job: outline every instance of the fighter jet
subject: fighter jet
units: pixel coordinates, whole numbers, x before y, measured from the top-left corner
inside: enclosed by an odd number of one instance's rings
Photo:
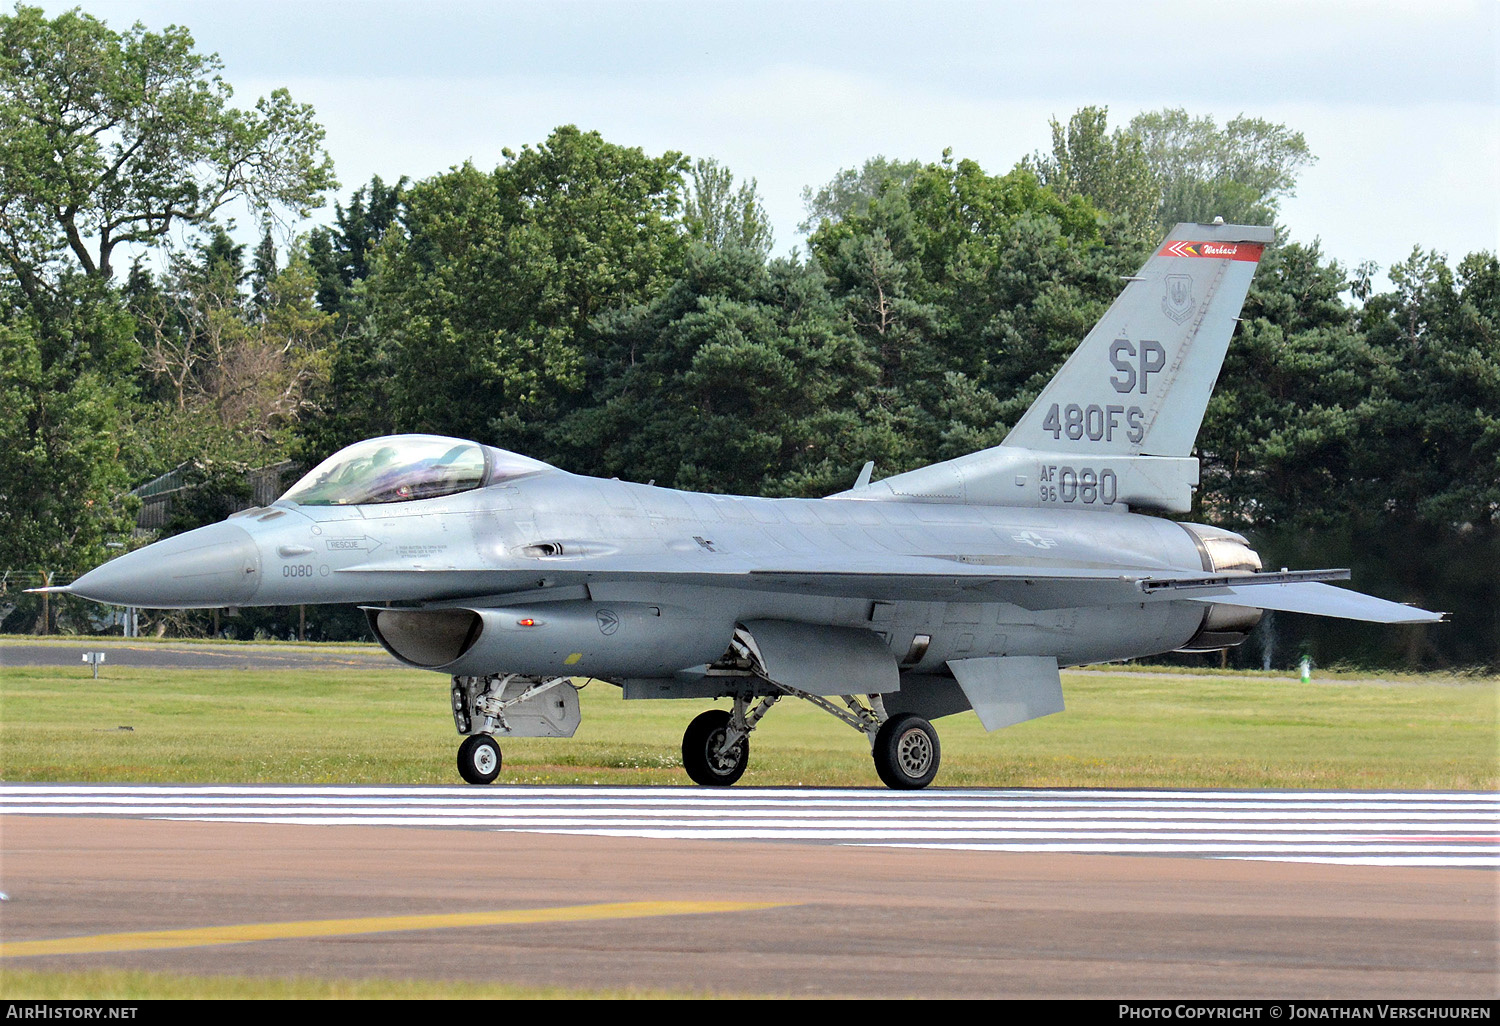
[[[463,780],[489,784],[502,768],[498,736],[572,736],[581,720],[574,682],[591,678],[621,687],[625,699],[729,700],[690,721],[681,744],[685,770],[699,785],[731,786],[747,769],[750,733],[781,697],[806,699],[867,736],[880,780],[894,788],[924,788],[938,773],[941,744],[930,721],[972,709],[989,731],[1064,710],[1059,667],[1238,645],[1268,608],[1389,623],[1429,622],[1441,615],[1330,586],[1348,570],[1262,572],[1262,559],[1238,533],[1160,516],[1189,512],[1200,469],[1191,449],[1257,263],[1274,236],[1269,227],[1180,224],[1146,262],[999,446],[876,481],[867,463],[850,489],[825,498],[777,499],[707,494],[581,476],[513,452],[459,439],[413,434],[364,440],[330,456],[273,503],[118,557],[59,590],[105,603],[166,608],[363,603],[374,636],[397,661],[448,676]]]

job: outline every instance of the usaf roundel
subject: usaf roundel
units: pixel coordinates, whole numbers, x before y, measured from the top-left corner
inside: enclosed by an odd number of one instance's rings
[[[607,635],[612,635],[618,630],[620,623],[618,616],[613,611],[606,609],[601,609],[596,612],[596,618],[602,634]]]

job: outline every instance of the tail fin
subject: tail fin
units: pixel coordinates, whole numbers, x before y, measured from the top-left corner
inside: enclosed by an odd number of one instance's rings
[[[1199,466],[1190,454],[1257,263],[1275,234],[1270,227],[1217,224],[1179,224],[1106,312],[999,446],[871,483],[866,483],[837,497],[1118,510],[1134,507],[1176,512],[1189,511]]]
[[[1275,238],[1271,228],[1218,224],[1179,224],[1140,270],[1004,440],[1006,446],[1065,453],[1188,457],[1263,248]]]

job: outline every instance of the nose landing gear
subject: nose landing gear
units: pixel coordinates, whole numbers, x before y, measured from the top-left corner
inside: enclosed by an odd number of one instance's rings
[[[536,737],[571,737],[581,720],[576,688],[568,677],[542,678],[514,674],[483,676],[456,676],[452,678],[451,696],[455,727],[465,738],[458,751],[457,762],[459,774],[466,783],[477,785],[489,784],[497,778],[502,764],[501,750],[493,735]]]
[[[502,757],[498,743],[490,735],[476,734],[465,738],[458,751],[457,766],[460,775],[467,783],[475,785],[487,785],[497,778],[501,769]]]

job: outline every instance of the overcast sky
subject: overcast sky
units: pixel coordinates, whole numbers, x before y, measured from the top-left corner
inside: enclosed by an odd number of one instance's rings
[[[743,178],[755,178],[775,228],[777,253],[800,247],[801,191],[873,155],[936,161],[946,146],[997,174],[1050,143],[1048,118],[1065,120],[1081,105],[1108,105],[1113,126],[1144,110],[1176,107],[1223,122],[1243,112],[1301,130],[1317,159],[1280,215],[1297,241],[1321,240],[1326,253],[1351,266],[1367,259],[1388,267],[1419,245],[1459,258],[1472,250],[1500,250],[1500,7],[1496,0],[1171,0],[1014,2],[748,2],[483,2],[463,0],[87,0],[81,7],[119,30],[138,20],[154,31],[174,22],[190,29],[201,51],[217,52],[240,103],[282,86],[316,108],[342,183],[341,200],[372,176],[422,178],[468,160],[487,170],[502,162],[501,149],[539,143],[560,123],[599,131],[610,142],[717,158]],[[50,13],[75,6],[47,1]]]

